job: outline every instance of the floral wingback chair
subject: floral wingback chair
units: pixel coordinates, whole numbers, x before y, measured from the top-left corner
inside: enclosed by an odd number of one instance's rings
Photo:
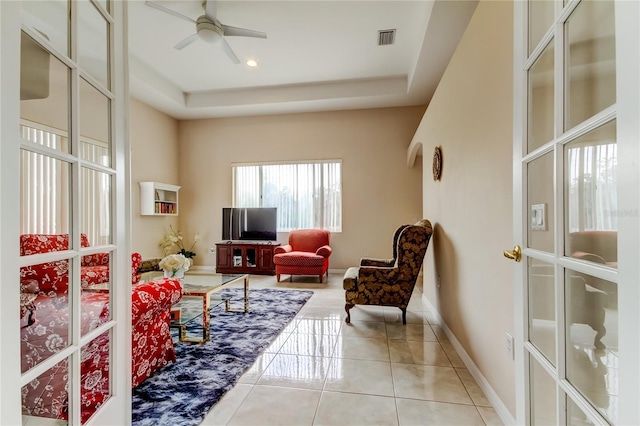
[[[345,291],[345,310],[347,314],[346,322],[350,324],[350,309],[357,305],[369,305],[392,306],[400,308],[402,312],[403,324],[406,324],[406,309],[422,265],[427,248],[432,234],[432,226],[428,220],[423,220],[414,225],[402,225],[396,232],[394,239],[397,237],[395,249],[397,256],[391,265],[388,260],[363,259],[360,266],[349,268],[345,274],[343,284]]]

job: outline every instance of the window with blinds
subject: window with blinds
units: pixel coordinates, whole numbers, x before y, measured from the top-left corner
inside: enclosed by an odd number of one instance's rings
[[[71,168],[67,162],[35,152],[21,150],[21,191],[22,195],[21,234],[33,233],[56,234],[69,233],[69,197],[71,192],[69,175]],[[110,227],[110,182],[108,176],[103,173],[83,168],[81,175],[84,204],[82,208],[82,232],[87,235],[92,245],[105,244],[109,243]],[[68,142],[66,132],[22,119],[21,134],[23,139],[36,144],[62,152],[69,152]],[[96,164],[108,164],[108,148],[106,143],[81,136],[80,144],[81,158]]]
[[[233,181],[233,207],[278,207],[278,232],[287,232],[293,229],[310,228],[320,228],[335,232],[341,232],[342,224],[341,160],[293,163],[232,165]]]

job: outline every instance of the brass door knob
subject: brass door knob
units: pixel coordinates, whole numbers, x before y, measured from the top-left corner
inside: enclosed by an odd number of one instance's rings
[[[517,262],[520,262],[522,258],[522,253],[521,248],[519,245],[515,245],[513,249],[514,250],[506,250],[503,252],[504,256]]]

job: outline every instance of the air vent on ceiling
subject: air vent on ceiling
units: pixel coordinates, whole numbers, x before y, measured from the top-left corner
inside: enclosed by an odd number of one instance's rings
[[[390,45],[394,44],[395,38],[395,34],[396,30],[394,29],[389,29],[385,30],[379,30],[378,33],[378,45],[381,46],[386,45]]]

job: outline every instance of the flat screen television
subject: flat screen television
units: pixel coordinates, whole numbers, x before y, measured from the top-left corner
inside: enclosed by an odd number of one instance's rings
[[[222,235],[222,240],[246,240],[275,241],[277,238],[277,208],[223,208]]]

